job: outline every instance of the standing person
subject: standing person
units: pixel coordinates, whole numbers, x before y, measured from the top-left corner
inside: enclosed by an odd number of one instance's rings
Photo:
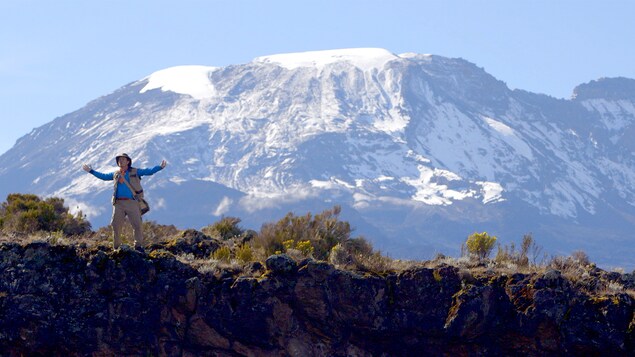
[[[144,246],[140,206],[137,200],[137,196],[143,193],[140,183],[140,176],[152,175],[166,167],[167,163],[164,159],[161,164],[152,168],[138,169],[132,167],[132,160],[125,152],[115,157],[117,165],[121,169],[112,173],[103,173],[93,170],[91,166],[87,164],[83,164],[83,170],[90,173],[101,180],[108,181],[114,180],[113,203],[113,212],[111,222],[114,236],[113,245],[115,250],[121,245],[120,232],[126,215],[133,228],[134,232],[134,241],[135,249],[142,251]],[[130,191],[130,185],[136,192]]]

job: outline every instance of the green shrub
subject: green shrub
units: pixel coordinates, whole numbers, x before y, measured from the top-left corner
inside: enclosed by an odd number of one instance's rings
[[[587,254],[582,251],[575,251],[569,257],[557,256],[552,257],[546,267],[560,271],[563,275],[573,282],[578,281],[587,273],[589,269],[593,270],[594,266],[590,261]]]
[[[572,260],[578,264],[584,266],[588,265],[590,264],[590,260],[588,255],[584,251],[579,250],[575,251],[571,254],[571,256]]]
[[[347,249],[341,244],[336,244],[331,250],[329,257],[329,262],[332,264],[342,266],[347,266],[351,265],[354,261],[353,257]]]
[[[513,242],[509,247],[498,245],[498,250],[495,259],[496,262],[500,264],[505,263],[512,263],[521,268],[535,267],[536,266],[544,263],[547,258],[542,252],[543,248],[536,244],[531,234],[524,234],[519,251],[516,251],[516,247]]]
[[[367,256],[359,256],[359,259],[357,263],[357,269],[380,274],[390,271],[393,263],[392,259],[381,254],[381,252],[375,252]]]
[[[536,243],[532,235],[530,233],[524,235],[522,240],[520,257],[522,261],[521,264],[526,261],[528,265],[530,264],[535,266],[544,264],[548,256],[543,252],[543,247],[536,244]]]
[[[80,235],[91,231],[91,226],[81,211],[74,215],[70,214],[67,207],[64,206],[64,200],[56,197],[51,197],[44,200],[37,196],[32,194],[18,194],[14,193],[7,196],[7,200],[0,207],[0,229],[7,231],[12,231],[26,233],[30,234],[39,231],[54,232],[61,231],[65,236]]]
[[[373,254],[374,250],[371,244],[365,238],[361,237],[356,237],[358,238],[353,238],[343,242],[344,247],[352,254],[359,256],[369,256]]]
[[[480,261],[488,257],[492,250],[496,242],[497,238],[494,236],[490,236],[487,232],[477,233],[475,232],[467,238],[466,243],[467,248],[469,253],[476,255]]]
[[[223,246],[219,248],[212,254],[212,258],[216,260],[224,262],[229,263],[231,259],[231,253],[230,248],[226,246]]]
[[[306,251],[313,249],[313,256],[317,259],[326,260],[330,251],[334,246],[349,239],[351,232],[350,224],[339,220],[341,209],[338,205],[332,208],[314,216],[309,213],[303,216],[297,216],[292,213],[288,213],[285,217],[275,223],[268,223],[263,225],[256,241],[264,249],[266,254],[273,254],[279,251],[281,252],[294,247],[298,250],[298,242],[303,247],[299,249]]]
[[[334,246],[331,250],[329,257],[329,262],[335,265],[346,268],[350,268],[358,270],[370,271],[378,273],[388,270],[392,262],[390,258],[384,256],[379,252],[374,251],[372,245],[362,236],[357,238],[349,239]]]
[[[247,263],[253,261],[254,257],[254,254],[252,248],[249,244],[243,244],[236,249],[236,251],[235,255],[237,260],[243,263]]]
[[[241,222],[241,219],[234,217],[223,217],[217,222],[209,226],[204,227],[202,230],[203,233],[210,236],[219,238],[223,240],[227,240],[233,237],[241,235],[245,231],[237,225]]]
[[[288,249],[293,249],[295,241],[292,239],[288,239],[290,240],[287,240],[282,243],[285,251],[290,250]]]
[[[297,249],[306,257],[308,257],[312,255],[314,251],[314,248],[309,240],[304,240],[306,241],[298,241],[296,244],[296,249]]]
[[[311,257],[314,251],[314,248],[310,240],[296,241],[290,239],[283,242],[284,251],[288,253],[292,250],[298,252],[304,257]]]

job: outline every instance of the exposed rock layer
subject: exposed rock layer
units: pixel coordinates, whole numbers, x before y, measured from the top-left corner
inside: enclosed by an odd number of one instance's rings
[[[577,289],[556,270],[542,274],[502,276],[493,274],[476,277],[447,265],[432,269],[417,268],[385,276],[365,275],[336,269],[327,263],[307,260],[299,264],[284,255],[269,257],[265,274],[257,278],[204,274],[176,260],[172,254],[162,251],[146,254],[127,249],[113,252],[105,249],[86,250],[33,242],[29,245],[7,244],[0,246],[0,355],[95,355],[207,355],[306,356],[493,355],[597,355],[626,356],[635,352],[634,298],[625,293],[592,298]]]

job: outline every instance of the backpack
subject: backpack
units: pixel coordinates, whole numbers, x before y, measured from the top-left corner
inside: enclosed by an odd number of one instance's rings
[[[135,199],[139,204],[142,215],[146,213],[150,210],[149,204],[147,202],[144,198],[144,194],[141,185],[141,178],[137,172],[137,168],[129,168],[129,176],[130,182],[124,179],[124,182],[132,192]],[[115,204],[117,187],[119,183],[118,181],[120,173],[120,171],[116,171],[113,175],[114,185],[113,197],[112,199],[113,205]]]

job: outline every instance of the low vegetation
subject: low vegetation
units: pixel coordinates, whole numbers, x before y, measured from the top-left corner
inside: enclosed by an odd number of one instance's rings
[[[10,231],[28,234],[44,231],[49,232],[58,232],[64,236],[72,236],[81,235],[91,231],[91,225],[80,210],[74,215],[70,214],[68,208],[64,206],[64,200],[60,198],[52,197],[44,199],[32,194],[9,194],[6,200],[0,207],[0,229],[4,231]]]
[[[300,217],[290,213],[277,222],[264,224],[256,240],[256,245],[264,250],[265,254],[272,254],[286,252],[292,249],[298,250],[306,257],[311,256],[317,259],[326,260],[332,248],[349,240],[352,230],[349,223],[340,220],[341,207],[336,206],[332,208],[314,216],[310,212]]]
[[[623,292],[635,297],[632,281],[626,288],[617,277],[621,274],[612,272],[614,279],[597,279],[600,271],[584,252],[574,252],[570,257],[554,256],[550,258],[536,242],[531,234],[524,235],[520,244],[501,245],[497,237],[484,232],[469,235],[461,248],[461,256],[456,258],[439,255],[430,261],[407,261],[393,259],[374,249],[368,240],[360,236],[352,236],[352,228],[348,222],[340,220],[341,208],[336,206],[317,214],[296,215],[291,212],[276,222],[263,224],[259,232],[244,229],[240,225],[241,219],[234,217],[224,217],[198,231],[192,229],[180,230],[172,225],[162,225],[152,221],[144,221],[143,229],[150,257],[171,254],[180,261],[191,265],[203,273],[222,274],[249,274],[256,276],[263,273],[263,262],[273,254],[286,254],[298,262],[307,259],[324,260],[339,268],[365,273],[386,274],[418,266],[431,268],[447,265],[458,267],[466,276],[487,276],[493,274],[539,274],[551,270],[557,270],[580,288],[592,294],[613,294]],[[10,194],[0,207],[0,241],[26,243],[43,239],[51,244],[75,245],[82,249],[112,247],[112,233],[110,227],[103,227],[94,232],[82,212],[71,214],[61,198],[43,198],[28,194]],[[132,245],[133,233],[130,225],[124,225],[121,235],[124,244]],[[633,274],[624,274],[628,279],[633,280]],[[490,258],[495,247],[497,254]]]
[[[476,232],[467,237],[466,244],[469,253],[474,255],[480,260],[486,259],[490,254],[496,242],[497,238],[496,236],[490,236],[487,232],[477,233]]]
[[[243,233],[242,228],[238,224],[242,221],[238,218],[234,217],[224,217],[217,222],[211,225],[204,227],[202,230],[203,233],[212,237],[218,238],[223,240],[227,240],[231,238],[239,235]]]

